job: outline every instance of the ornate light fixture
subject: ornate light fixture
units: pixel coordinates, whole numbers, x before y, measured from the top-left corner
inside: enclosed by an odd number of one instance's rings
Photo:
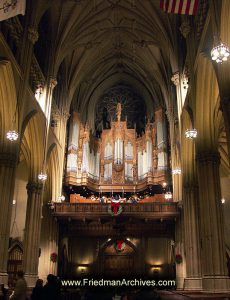
[[[49,201],[51,202],[47,202],[49,203],[47,204],[50,209],[53,210],[55,207],[53,201]]]
[[[225,203],[225,199],[223,197],[221,200],[222,205],[223,204]]]
[[[11,141],[12,141],[12,142],[17,140],[19,136],[19,135],[16,131],[12,130],[14,131],[8,131],[6,134],[6,138]]]
[[[165,195],[164,195],[166,200],[168,200],[172,199],[172,193],[170,192],[166,192]]]
[[[65,201],[65,197],[66,196],[62,195],[58,197],[58,200],[62,202]]]
[[[47,176],[48,175],[42,172],[38,175],[38,178],[39,180],[44,182],[45,180],[46,182]]]
[[[162,185],[164,188],[167,186],[167,182],[163,182]]]
[[[228,58],[230,54],[230,52],[229,48],[225,44],[220,41],[220,43],[215,46],[211,51],[211,56],[212,60],[216,61],[216,63],[222,63],[223,61],[227,61]]]
[[[180,175],[181,173],[181,169],[180,168],[176,168],[172,170],[172,174],[175,175]]]
[[[197,131],[194,127],[194,129],[187,129],[185,132],[185,134],[186,138],[193,139],[197,137]]]

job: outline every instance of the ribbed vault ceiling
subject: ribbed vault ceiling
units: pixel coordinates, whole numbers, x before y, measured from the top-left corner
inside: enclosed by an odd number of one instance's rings
[[[174,15],[168,15],[160,10],[160,0],[99,0],[65,1],[50,1],[50,6],[45,13],[46,17],[48,16],[51,33],[52,56],[54,64],[54,74],[58,74],[58,81],[65,89],[67,96],[57,100],[57,106],[73,107],[79,111],[84,119],[89,119],[96,101],[103,92],[118,82],[124,82],[135,87],[151,108],[168,105],[171,97],[170,90],[170,82],[171,74],[178,70],[177,49],[178,41],[181,37],[177,27],[178,18]],[[42,8],[44,13],[44,6]]]

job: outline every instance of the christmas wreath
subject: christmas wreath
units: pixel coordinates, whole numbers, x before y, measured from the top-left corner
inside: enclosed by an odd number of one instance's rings
[[[56,263],[57,261],[57,255],[58,257],[57,253],[52,253],[50,256],[50,261],[53,261],[51,262]]]
[[[182,256],[180,254],[176,254],[175,258],[175,262],[178,264],[182,263]]]
[[[121,214],[122,210],[122,205],[121,207],[120,202],[112,202],[110,206],[108,207],[108,211],[112,216],[116,216]]]
[[[115,244],[114,242],[114,246],[116,250],[116,251],[121,252],[125,249],[126,243],[122,240],[116,240]]]

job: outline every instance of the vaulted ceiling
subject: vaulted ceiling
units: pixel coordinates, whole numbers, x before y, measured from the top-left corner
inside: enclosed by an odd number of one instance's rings
[[[170,80],[172,73],[178,70],[178,45],[183,43],[183,39],[178,29],[180,19],[175,15],[169,15],[160,10],[160,0],[68,0],[64,1],[56,0],[48,2],[40,1],[41,9],[43,16],[40,22],[40,37],[38,43],[38,48],[45,30],[50,42],[51,52],[49,59],[53,64],[53,73],[57,74],[59,86],[65,89],[66,97],[56,97],[57,105],[69,108],[71,105],[81,113],[84,119],[88,119],[95,109],[98,100],[104,92],[117,83],[124,83],[134,87],[145,100],[149,109],[160,106],[167,107],[171,97],[171,84]],[[184,53],[179,53],[181,59]]]

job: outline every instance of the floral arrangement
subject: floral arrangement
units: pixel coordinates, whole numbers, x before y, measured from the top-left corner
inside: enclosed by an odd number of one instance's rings
[[[181,254],[176,254],[175,258],[175,262],[178,264],[182,263],[182,258]]]
[[[50,256],[50,261],[53,261],[51,262],[56,263],[57,261],[57,255],[58,257],[57,253],[52,253]]]

